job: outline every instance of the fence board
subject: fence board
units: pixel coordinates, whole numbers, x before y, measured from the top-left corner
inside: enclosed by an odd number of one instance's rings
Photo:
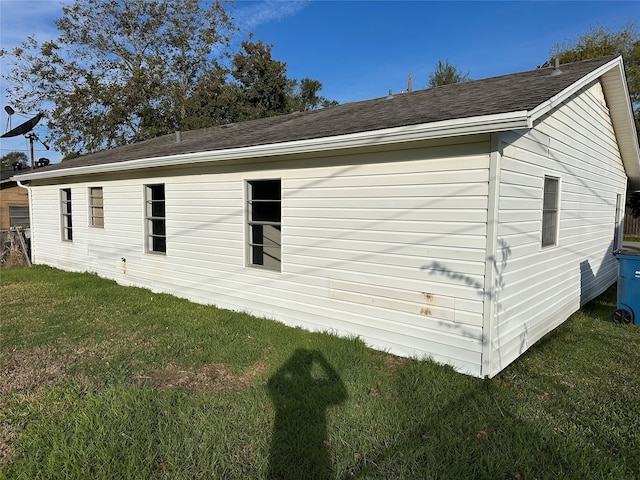
[[[640,218],[634,218],[630,213],[626,213],[624,221],[624,234],[629,235],[640,236]]]

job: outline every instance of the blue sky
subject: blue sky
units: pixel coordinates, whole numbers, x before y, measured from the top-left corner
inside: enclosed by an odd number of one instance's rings
[[[413,89],[424,88],[438,60],[448,60],[475,79],[534,69],[548,58],[550,49],[556,44],[571,40],[600,23],[615,30],[623,28],[630,20],[640,24],[640,1],[584,1],[580,2],[524,1],[452,1],[444,2],[422,1],[288,1],[266,0],[255,1],[237,0],[234,7],[234,15],[241,30],[236,40],[238,44],[251,30],[257,39],[274,45],[273,58],[287,63],[289,78],[311,77],[323,83],[323,96],[343,103],[384,96],[391,90],[397,93],[407,88],[408,75],[413,73]],[[54,20],[61,15],[62,4],[69,4],[70,0],[0,0],[0,45],[9,50],[31,34],[41,41],[57,37]],[[24,137],[0,140],[0,155],[16,150],[28,151]],[[36,145],[36,158],[44,156],[55,162],[61,156]],[[0,128],[4,133],[8,117],[2,108],[0,112]],[[0,92],[2,107],[7,105],[4,81]],[[34,130],[44,139],[46,132],[44,123]],[[27,118],[15,115],[12,121],[14,127]],[[4,57],[0,64],[3,74],[9,66]]]

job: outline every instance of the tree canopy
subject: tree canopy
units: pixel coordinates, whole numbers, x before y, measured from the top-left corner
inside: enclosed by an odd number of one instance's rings
[[[580,35],[576,40],[568,40],[563,43],[556,44],[550,51],[550,58],[546,64],[551,64],[554,58],[558,58],[561,63],[565,63],[611,55],[622,55],[624,63],[630,97],[634,114],[636,129],[640,142],[640,33],[637,23],[632,22],[620,31],[615,31],[603,25],[592,26],[589,31]],[[636,192],[629,195],[627,206],[634,217],[640,217],[640,194]]]
[[[449,63],[448,58],[445,61],[439,60],[434,71],[429,74],[428,83],[428,88],[464,82],[469,80],[469,73],[463,73],[454,65]]]
[[[177,130],[187,130],[289,112],[297,108],[307,109],[325,105],[317,94],[323,85],[313,79],[312,90],[297,90],[298,81],[286,77],[286,65],[271,58],[272,46],[250,40],[242,42],[240,51],[234,54],[230,42],[237,31],[225,1],[171,0],[76,0],[62,8],[62,18],[55,21],[61,35],[56,39],[40,43],[30,37],[19,47],[2,55],[12,55],[14,68],[2,77],[9,82],[8,97],[24,111],[46,111],[49,134],[47,139],[68,157],[78,153],[87,153],[150,138]],[[302,93],[316,102],[302,101]]]
[[[13,151],[5,155],[0,158],[0,170],[4,171],[7,170],[13,170],[13,164],[17,162],[27,165],[28,160],[27,155],[23,152],[17,151]]]
[[[612,55],[622,55],[627,79],[629,92],[634,112],[636,127],[640,135],[640,31],[636,22],[630,22],[623,29],[616,31],[604,25],[591,26],[590,30],[578,36],[578,38],[554,45],[550,51],[550,58],[545,65],[552,65],[553,59],[558,58],[561,63],[566,63]]]

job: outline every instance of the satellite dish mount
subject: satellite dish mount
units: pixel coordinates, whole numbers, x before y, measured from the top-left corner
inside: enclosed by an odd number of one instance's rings
[[[31,169],[35,169],[34,150],[34,142],[37,140],[49,151],[49,146],[40,140],[38,136],[32,131],[33,129],[43,116],[40,112],[34,117],[11,130],[11,116],[16,112],[9,106],[3,107],[9,116],[8,121],[8,126],[9,130],[4,134],[0,138],[7,138],[22,135],[29,140],[30,146]]]

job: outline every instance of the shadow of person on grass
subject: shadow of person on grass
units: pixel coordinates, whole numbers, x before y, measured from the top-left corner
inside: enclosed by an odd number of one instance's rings
[[[329,407],[343,402],[347,397],[346,389],[338,374],[328,363],[320,352],[312,350],[298,349],[281,368],[277,370],[268,382],[267,387],[276,411],[272,439],[268,479],[328,479],[334,477],[330,454],[330,442],[328,437],[326,412]]]

